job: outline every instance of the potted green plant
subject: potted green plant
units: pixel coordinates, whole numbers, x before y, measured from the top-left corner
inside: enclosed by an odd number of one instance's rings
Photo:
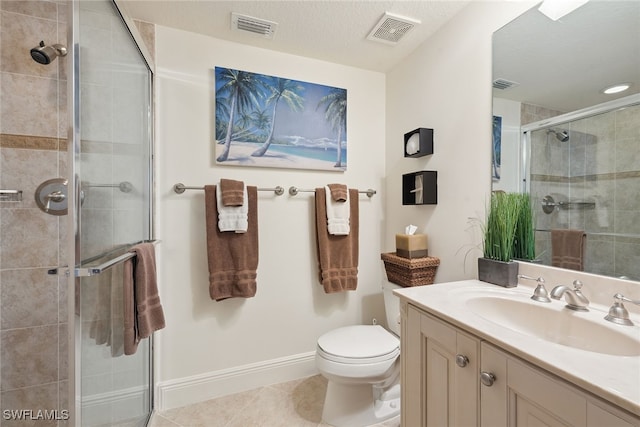
[[[520,199],[520,206],[515,236],[513,258],[517,260],[534,261],[536,257],[535,250],[535,232],[533,212],[530,195],[527,193],[517,194]]]
[[[518,263],[514,261],[515,256],[516,236],[523,198],[517,193],[494,192],[491,196],[484,229],[483,250],[483,257],[478,259],[478,274],[479,280],[506,287],[513,287],[517,286]]]

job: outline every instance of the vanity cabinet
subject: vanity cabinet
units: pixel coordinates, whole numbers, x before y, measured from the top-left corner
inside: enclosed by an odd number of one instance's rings
[[[402,311],[402,335],[408,338],[401,341],[402,368],[401,389],[402,425],[406,427],[427,426],[477,426],[478,410],[479,378],[477,374],[479,367],[480,340],[410,305],[405,305]]]
[[[578,426],[595,427],[640,427],[640,418],[618,408],[488,342],[446,322],[404,301],[401,305],[403,339],[401,344],[402,370],[401,386],[402,392],[402,427],[445,427],[475,426],[488,427]]]

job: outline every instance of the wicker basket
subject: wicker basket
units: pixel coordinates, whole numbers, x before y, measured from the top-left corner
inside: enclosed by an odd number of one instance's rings
[[[382,253],[381,258],[384,262],[387,277],[390,282],[406,287],[425,285],[432,284],[434,280],[437,269],[440,263],[439,257],[432,257],[414,258],[410,259],[397,256],[396,253]]]

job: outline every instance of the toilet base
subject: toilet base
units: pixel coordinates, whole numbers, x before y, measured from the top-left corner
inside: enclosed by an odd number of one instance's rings
[[[329,380],[327,388],[322,417],[323,421],[335,427],[364,427],[379,423],[400,415],[400,386],[399,382],[389,387],[383,388],[368,384],[357,385],[349,384],[341,384]]]

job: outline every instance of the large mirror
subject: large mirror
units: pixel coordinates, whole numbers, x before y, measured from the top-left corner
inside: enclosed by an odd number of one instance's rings
[[[640,280],[640,2],[636,0],[620,1],[591,1],[557,20],[552,20],[534,7],[495,33],[493,39],[494,163],[492,169],[494,190],[530,192],[534,208],[537,260],[545,264],[610,276]],[[629,90],[605,95],[604,89],[621,83],[630,84]]]

